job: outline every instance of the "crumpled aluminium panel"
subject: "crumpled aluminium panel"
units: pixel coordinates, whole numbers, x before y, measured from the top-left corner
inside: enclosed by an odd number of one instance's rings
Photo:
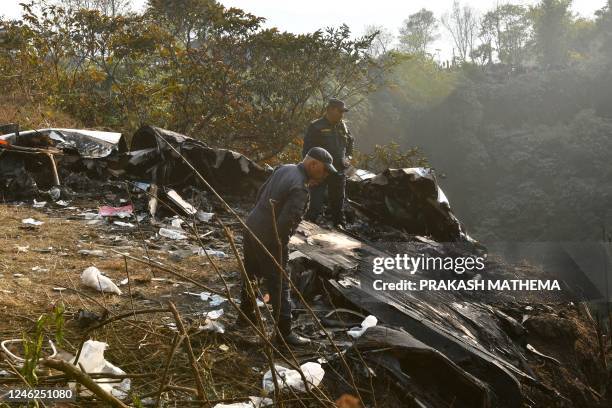
[[[452,211],[448,199],[438,184],[434,170],[429,168],[405,168],[401,169],[388,169],[380,173],[376,174],[363,170],[358,170],[347,179],[348,196],[352,204],[363,215],[373,220],[402,229],[409,234],[429,236],[440,242],[473,241],[467,234],[464,228]]]
[[[223,192],[239,193],[251,189],[256,189],[266,179],[270,170],[259,165],[240,153],[226,149],[209,147],[202,141],[171,131],[152,126],[146,125],[136,131],[133,137],[129,155],[128,171],[131,175],[160,185],[182,187],[201,184],[191,169],[180,156],[184,156],[213,187]]]

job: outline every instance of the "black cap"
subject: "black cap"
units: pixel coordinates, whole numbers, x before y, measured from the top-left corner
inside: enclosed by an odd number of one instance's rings
[[[336,98],[330,98],[328,102],[328,107],[335,107],[340,109],[345,112],[348,112],[349,110],[346,106],[345,102]]]
[[[333,158],[329,152],[323,148],[319,147],[313,147],[308,151],[307,156],[318,161],[324,164],[329,173],[335,174],[337,171],[333,164]]]

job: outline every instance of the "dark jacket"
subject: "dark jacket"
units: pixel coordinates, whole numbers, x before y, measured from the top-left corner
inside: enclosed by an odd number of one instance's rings
[[[276,168],[272,174],[260,188],[258,192],[255,206],[249,214],[246,221],[247,225],[269,249],[277,247],[273,224],[273,217],[270,203],[270,199],[274,200],[277,229],[282,245],[286,246],[291,235],[293,235],[305,212],[309,198],[307,184],[307,175],[303,163],[282,165]]]
[[[304,157],[312,147],[321,147],[327,150],[332,156],[334,160],[333,164],[336,169],[341,170],[345,168],[344,163],[345,156],[352,156],[353,152],[354,139],[343,120],[334,126],[324,117],[310,123],[305,134],[302,155]]]

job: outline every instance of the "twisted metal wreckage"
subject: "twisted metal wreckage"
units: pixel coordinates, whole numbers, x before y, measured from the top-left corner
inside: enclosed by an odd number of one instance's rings
[[[294,280],[306,299],[316,305],[327,292],[335,305],[321,321],[332,331],[359,323],[365,315],[376,315],[380,325],[368,329],[355,343],[346,343],[346,353],[360,352],[374,375],[383,375],[392,379],[393,386],[413,407],[519,407],[530,401],[531,390],[552,395],[557,391],[539,381],[527,362],[544,356],[524,342],[524,326],[496,305],[496,294],[482,294],[450,292],[373,291],[372,258],[398,253],[455,256],[484,252],[483,248],[470,238],[451,210],[432,170],[423,168],[390,169],[378,174],[358,170],[348,178],[348,194],[353,220],[351,229],[341,231],[303,222],[291,242],[290,265]],[[47,195],[56,200],[72,192],[68,186],[87,188],[74,174],[85,174],[92,179],[113,178],[142,184],[149,192],[148,210],[154,217],[159,208],[155,199],[162,196],[187,215],[195,215],[198,209],[198,197],[205,189],[185,161],[190,162],[216,190],[231,197],[250,197],[271,172],[243,155],[229,150],[210,147],[198,140],[160,128],[145,125],[132,136],[130,150],[124,137],[118,133],[65,129],[47,129],[0,135],[0,192],[6,197],[16,198]],[[387,280],[417,279],[401,270],[385,271]],[[465,273],[464,279],[476,279],[480,277]],[[306,324],[299,317],[296,325]],[[432,278],[445,277],[442,272]],[[559,395],[560,403],[567,401]]]

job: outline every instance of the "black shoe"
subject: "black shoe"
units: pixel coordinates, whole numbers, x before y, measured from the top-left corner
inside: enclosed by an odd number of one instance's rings
[[[299,335],[294,332],[292,332],[285,336],[284,337],[284,342],[285,342],[290,346],[305,346],[311,344],[311,340],[307,338],[303,337]],[[283,342],[279,340],[279,343],[283,344]]]

